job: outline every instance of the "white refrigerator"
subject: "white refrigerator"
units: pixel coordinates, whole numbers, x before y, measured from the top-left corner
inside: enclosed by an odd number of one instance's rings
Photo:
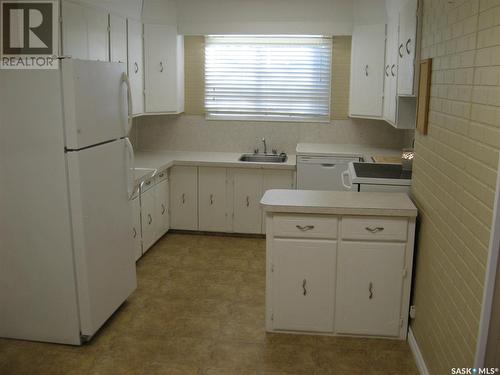
[[[125,64],[64,59],[59,70],[0,70],[0,337],[79,345],[90,339],[136,288],[136,276],[132,232],[131,197],[133,185],[133,150],[127,137],[131,122],[130,88],[125,71]]]

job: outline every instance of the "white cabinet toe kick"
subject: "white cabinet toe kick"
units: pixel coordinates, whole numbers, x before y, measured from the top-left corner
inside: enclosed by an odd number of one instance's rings
[[[266,193],[262,201],[266,214],[267,235],[266,278],[266,330],[273,332],[302,333],[329,335],[343,335],[392,338],[404,340],[407,336],[416,211],[406,216],[394,216],[395,211],[389,207],[386,216],[380,206],[376,216],[359,214],[359,209],[355,209],[356,214],[349,214],[347,207],[340,207],[337,213],[314,213],[313,207],[300,207],[293,204],[287,206],[281,193],[280,202],[273,209],[269,195],[276,190]],[[316,206],[318,212],[327,212],[326,208],[319,206],[316,201],[312,206]],[[403,194],[395,194],[399,202],[404,201]],[[335,194],[353,194],[348,192],[329,192]],[[378,193],[366,193],[377,199]],[[408,197],[406,203],[412,204]]]

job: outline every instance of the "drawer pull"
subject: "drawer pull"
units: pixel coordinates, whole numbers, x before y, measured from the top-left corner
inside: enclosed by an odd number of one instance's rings
[[[213,205],[214,203],[213,194],[210,194],[210,205]]]
[[[384,230],[384,227],[366,227],[365,229],[370,232],[372,233],[376,233],[380,232]]]
[[[369,299],[372,299],[373,297],[373,284],[371,281],[369,284],[369,289],[368,287],[369,293]]]
[[[163,204],[161,204],[161,208],[162,208],[161,214],[164,215],[166,210],[165,205]]]
[[[182,196],[182,204],[185,204],[185,193],[183,193]]]
[[[153,220],[151,214],[148,214],[148,224],[151,225]]]
[[[133,238],[135,239],[137,236],[137,231],[134,227],[133,229]]]
[[[302,285],[303,291],[303,295],[305,296],[307,295],[307,291],[306,286],[307,282],[306,279],[304,279]]]
[[[249,207],[250,203],[249,200],[249,196],[247,196],[246,199],[246,207]]]
[[[158,176],[160,177],[158,178],[163,178],[164,177],[164,173],[160,173]]]
[[[302,231],[308,231],[314,229],[314,225],[300,226],[302,225],[296,225],[296,229],[297,228]]]

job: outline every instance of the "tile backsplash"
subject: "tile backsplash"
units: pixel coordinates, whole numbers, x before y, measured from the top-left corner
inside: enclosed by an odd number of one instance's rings
[[[196,115],[159,115],[135,118],[132,140],[136,149],[147,150],[166,150],[248,152],[253,151],[256,147],[262,149],[261,138],[266,138],[269,149],[276,149],[280,152],[295,153],[296,144],[300,142],[321,143],[352,143],[399,149],[411,145],[413,131],[398,130],[383,121],[358,119],[334,120],[328,123],[274,122],[234,121],[222,121],[206,120],[204,116]]]

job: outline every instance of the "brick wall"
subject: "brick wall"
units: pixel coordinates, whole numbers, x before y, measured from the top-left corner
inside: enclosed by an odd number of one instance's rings
[[[416,133],[413,194],[420,211],[421,225],[417,261],[414,303],[417,307],[417,318],[412,323],[413,330],[431,374],[449,374],[451,367],[472,366],[476,347],[492,216],[500,142],[500,0],[423,0],[422,58],[433,58],[433,65],[428,136]]]

